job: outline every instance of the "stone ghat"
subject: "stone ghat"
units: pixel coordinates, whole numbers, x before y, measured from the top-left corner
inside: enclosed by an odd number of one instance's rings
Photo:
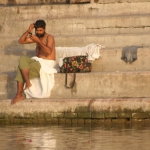
[[[89,124],[116,123],[150,123],[150,98],[112,98],[108,99],[26,99],[19,102],[15,104],[11,105],[11,100],[0,100],[0,124],[64,124],[62,123],[71,124]]]

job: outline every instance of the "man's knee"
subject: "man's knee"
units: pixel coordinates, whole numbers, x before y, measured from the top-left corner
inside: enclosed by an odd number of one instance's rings
[[[27,60],[28,56],[21,56],[19,60],[19,63],[23,61]]]
[[[22,70],[24,68],[28,69],[29,67],[29,63],[28,65],[29,61],[28,59],[30,58],[27,56],[21,56],[19,60],[19,66]]]

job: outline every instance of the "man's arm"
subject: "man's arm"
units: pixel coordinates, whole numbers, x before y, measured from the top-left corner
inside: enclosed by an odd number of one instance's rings
[[[30,37],[27,36],[31,34],[31,32],[34,28],[34,24],[32,24],[28,27],[30,28],[22,35],[18,41],[18,43],[23,44],[35,43],[34,42]]]

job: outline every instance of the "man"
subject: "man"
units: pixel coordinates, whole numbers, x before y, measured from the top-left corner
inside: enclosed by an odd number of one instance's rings
[[[21,44],[25,44],[36,43],[36,55],[40,60],[42,59],[43,61],[48,60],[52,62],[53,63],[52,65],[54,68],[55,64],[55,44],[54,37],[51,35],[46,33],[45,30],[46,24],[44,20],[37,20],[36,22],[31,24],[29,27],[29,28],[20,38],[18,42]],[[13,100],[10,102],[13,104],[25,98],[23,94],[23,90],[27,90],[31,88],[32,86],[30,79],[37,78],[40,76],[40,72],[41,66],[40,62],[38,60],[32,59],[26,56],[22,56],[19,61],[19,65],[18,67],[16,79],[17,83],[17,93]],[[31,31],[34,29],[35,27],[35,35],[32,35]]]

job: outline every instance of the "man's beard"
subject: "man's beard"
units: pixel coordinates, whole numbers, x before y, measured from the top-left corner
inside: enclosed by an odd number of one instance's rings
[[[45,32],[42,34],[38,34],[37,32],[36,36],[40,38],[42,38],[44,36]]]

